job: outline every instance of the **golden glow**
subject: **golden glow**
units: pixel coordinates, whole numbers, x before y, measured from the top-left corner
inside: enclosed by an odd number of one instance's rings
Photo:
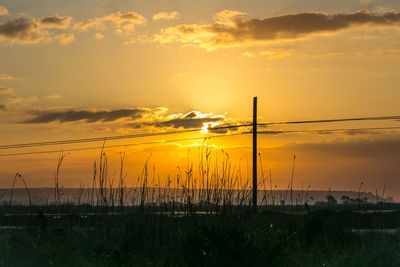
[[[171,143],[166,141],[213,136],[212,128],[232,122],[239,123],[252,121],[252,97],[258,96],[260,121],[308,120],[398,114],[400,71],[398,64],[400,57],[398,23],[387,21],[400,11],[400,1],[394,1],[375,13],[356,13],[366,8],[359,2],[337,7],[322,3],[317,9],[326,13],[314,12],[314,4],[301,3],[284,4],[270,0],[254,5],[250,1],[225,7],[210,0],[200,1],[193,5],[173,6],[164,11],[163,6],[138,3],[111,10],[99,5],[91,13],[68,0],[45,8],[24,9],[31,6],[18,3],[30,0],[10,1],[0,8],[1,23],[10,22],[10,31],[21,31],[11,34],[0,33],[0,138],[3,144],[9,144],[193,129],[202,130],[185,134],[127,140],[126,143],[143,143],[166,139],[162,144],[133,146],[129,148],[128,178],[135,179],[147,158],[152,154],[152,162],[163,175],[174,175],[177,166],[186,166],[187,148],[192,147],[190,157],[196,158],[202,145],[202,139]],[[400,175],[400,170],[384,161],[391,162],[394,151],[380,156],[378,149],[367,158],[361,153],[350,158],[364,139],[376,144],[382,139],[395,143],[396,134],[387,133],[355,135],[342,133],[329,135],[296,134],[288,135],[260,135],[259,147],[265,172],[271,168],[276,183],[284,187],[290,172],[292,154],[297,153],[299,162],[296,178],[315,187],[339,186],[347,190],[359,182],[357,177],[370,177],[371,191],[382,183],[372,177],[395,177]],[[0,158],[0,186],[9,186],[8,178],[16,171],[23,172],[32,186],[51,186],[51,175],[57,155],[44,155],[8,159]],[[206,139],[209,147],[230,153],[232,162],[246,166],[246,161],[251,161],[251,138],[247,135]],[[70,186],[79,185],[78,179],[90,178],[90,165],[97,156],[96,152],[74,152],[65,159],[63,184]],[[291,29],[291,19],[302,19],[306,13],[313,13],[310,18],[335,19],[338,27],[324,28],[327,24],[296,24]],[[346,145],[355,145],[354,149],[343,154],[349,157],[322,150],[331,145],[341,153]],[[117,166],[121,149],[110,150],[110,162]],[[268,34],[262,26],[268,24],[268,18],[274,18],[274,35]],[[371,23],[361,24],[356,21],[342,23],[341,19],[354,19],[371,17]],[[375,24],[387,10],[394,10],[385,22],[385,26]],[[143,110],[144,118],[134,113],[119,117],[130,109]],[[27,14],[26,25],[19,25],[18,14]],[[40,122],[20,123],[43,114]],[[334,127],[353,128],[358,124],[338,124]],[[287,130],[300,130],[308,127],[298,125]],[[287,22],[281,29],[278,22],[283,20]],[[382,126],[370,123],[361,127]],[[331,166],[342,166],[347,172]]]
[[[208,122],[210,123],[204,123],[202,128],[201,133],[205,134],[209,133],[209,130],[207,130],[211,127],[212,128],[220,124],[221,123],[212,122]]]

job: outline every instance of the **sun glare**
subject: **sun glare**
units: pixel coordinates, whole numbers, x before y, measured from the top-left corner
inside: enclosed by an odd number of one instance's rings
[[[209,127],[213,128],[214,127],[220,124],[216,122],[209,122],[207,123],[203,123],[203,126],[201,132],[202,134],[206,134],[209,133]]]

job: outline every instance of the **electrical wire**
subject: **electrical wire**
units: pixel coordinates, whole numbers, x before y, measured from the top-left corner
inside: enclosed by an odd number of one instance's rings
[[[0,150],[8,149],[33,147],[42,146],[58,145],[71,144],[93,142],[106,141],[126,139],[140,138],[145,137],[150,137],[167,135],[171,135],[185,133],[201,131],[203,128],[195,128],[197,129],[192,129],[166,132],[150,133],[137,134],[125,135],[114,136],[104,137],[88,138],[82,139],[76,139],[53,141],[40,142],[32,143],[26,143],[7,145],[0,145]],[[239,125],[233,125],[216,127],[210,128],[210,131],[223,130],[250,126],[253,124],[243,124]]]
[[[223,137],[242,135],[251,134],[251,132],[247,132],[243,133],[239,133],[215,135],[203,137],[198,137],[178,139],[168,140],[162,140],[146,142],[138,143],[134,143],[117,145],[101,146],[94,147],[76,148],[72,149],[50,150],[42,151],[26,152],[18,153],[0,154],[0,157],[17,156],[28,155],[43,154],[54,153],[58,153],[78,151],[90,150],[106,148],[128,147],[133,146],[144,145],[155,144],[159,144],[175,142],[189,141],[196,140]]]
[[[0,157],[14,156],[31,155],[40,154],[57,153],[78,151],[99,149],[106,148],[128,147],[141,145],[160,144],[166,143],[188,141],[214,138],[244,135],[252,134],[251,130],[246,132],[225,134],[213,135],[208,136],[187,138],[167,140],[161,140],[145,142],[137,143],[132,143],[117,145],[102,146],[68,149],[38,151],[17,153],[1,154],[0,153]],[[354,132],[368,131],[381,130],[400,130],[400,127],[369,127],[367,128],[352,128],[330,129],[318,129],[296,130],[282,130],[260,131],[256,132],[259,134],[268,134],[273,135],[277,134],[294,133],[305,133],[312,132],[316,133],[333,132],[353,131]]]
[[[400,120],[400,116],[380,116],[378,117],[369,117],[349,118],[332,119],[314,120],[294,121],[288,121],[268,122],[262,122],[257,124],[257,125],[264,126],[272,125],[293,124],[301,124],[322,123],[327,123],[340,122],[361,121],[370,121],[391,120]]]
[[[256,132],[259,134],[269,134],[273,135],[275,134],[294,133],[304,133],[313,132],[317,133],[334,132],[342,132],[346,131],[351,132],[372,131],[377,130],[396,130],[396,129],[400,130],[400,127],[371,127],[367,128],[354,128],[334,129],[317,129],[297,130],[280,130],[260,131]]]
[[[106,141],[138,138],[159,136],[170,135],[193,132],[201,131],[203,128],[197,128],[191,129],[174,131],[153,133],[148,133],[125,135],[102,137],[91,138],[50,141],[43,142],[25,143],[5,145],[0,145],[0,150],[9,149],[24,148],[44,146],[59,145],[72,144],[93,142]],[[292,121],[265,122],[257,123],[257,125],[263,127],[271,125],[298,124],[324,123],[345,122],[357,121],[388,120],[400,120],[400,116],[382,116],[378,117],[368,117],[350,118],[332,119],[314,120]],[[244,127],[248,127],[254,125],[250,123],[250,124],[231,125],[225,126],[213,127],[208,130],[214,131]]]

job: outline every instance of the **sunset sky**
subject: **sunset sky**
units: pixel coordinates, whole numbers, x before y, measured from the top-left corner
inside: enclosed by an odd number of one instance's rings
[[[259,122],[305,120],[400,115],[400,0],[284,0],[280,1],[264,0],[206,0],[200,1],[168,0],[73,0],[65,1],[43,0],[1,0],[0,6],[0,145],[202,128],[207,123],[214,125],[234,125],[252,122],[252,97],[259,97]],[[311,189],[356,190],[363,181],[363,190],[375,192],[376,187],[380,192],[387,178],[387,193],[400,200],[400,130],[355,131],[260,134],[259,145],[264,173],[272,169],[273,183],[283,190],[290,178],[293,155],[297,156],[294,188],[311,185]],[[127,147],[127,186],[133,185],[148,157],[164,181],[167,174],[176,175],[178,166],[184,169],[188,158],[196,164],[202,139]],[[10,187],[14,173],[21,172],[31,187],[52,186],[58,153],[19,156],[0,157],[0,187]],[[98,158],[99,150],[70,151],[63,163],[61,182],[66,187],[78,186],[90,180],[94,160]],[[233,165],[246,171],[246,165],[251,166],[251,135],[235,135],[206,140],[218,157],[222,157],[221,149],[228,152]],[[259,130],[343,129],[384,127],[400,127],[400,121],[389,121],[300,125],[275,125]],[[105,145],[129,144],[208,136],[200,131],[168,136],[111,141]],[[101,146],[101,142],[71,145],[1,150],[2,154]],[[106,149],[111,163],[110,175],[117,171],[122,148]],[[241,128],[225,134],[245,132],[250,129]]]

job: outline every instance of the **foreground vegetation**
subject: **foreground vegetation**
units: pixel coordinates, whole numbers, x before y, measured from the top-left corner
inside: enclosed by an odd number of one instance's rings
[[[376,194],[375,204],[361,198],[361,183],[358,190],[358,198],[343,197],[341,205],[329,194],[322,205],[310,205],[309,187],[293,198],[293,171],[287,187],[280,191],[273,184],[271,170],[267,177],[262,170],[259,180],[260,195],[258,213],[250,209],[251,197],[251,178],[242,175],[241,167],[232,166],[228,154],[222,151],[222,160],[217,160],[212,164],[210,147],[202,146],[199,151],[199,161],[197,170],[189,160],[187,166],[174,177],[168,177],[163,186],[154,168],[150,168],[147,161],[134,186],[127,187],[124,169],[125,154],[121,154],[119,177],[109,177],[106,153],[102,150],[98,162],[94,163],[91,185],[79,188],[78,193],[71,197],[66,195],[60,181],[60,170],[64,155],[60,155],[54,175],[54,198],[39,205],[31,197],[31,192],[23,176],[18,173],[14,177],[10,193],[0,208],[0,266],[400,266],[400,234],[396,231],[400,226],[400,205],[384,203],[385,184],[381,195]],[[13,198],[16,181],[23,183],[29,205],[19,207]]]
[[[363,233],[357,229],[397,229],[400,225],[400,212],[363,214],[346,209],[339,211],[331,210],[312,210],[305,214],[276,212],[261,209],[258,213],[254,213],[247,207],[226,206],[213,213],[200,213],[192,209],[186,209],[179,212],[167,213],[156,207],[134,207],[122,209],[105,207],[89,212],[88,207],[53,207],[42,208],[40,207],[29,207],[30,214],[27,207],[19,207],[21,213],[9,214],[10,209],[2,209],[0,219],[2,230],[0,230],[0,266],[7,266],[245,266],[400,266],[400,234],[375,232]],[[18,207],[14,207],[13,211],[18,211]]]

